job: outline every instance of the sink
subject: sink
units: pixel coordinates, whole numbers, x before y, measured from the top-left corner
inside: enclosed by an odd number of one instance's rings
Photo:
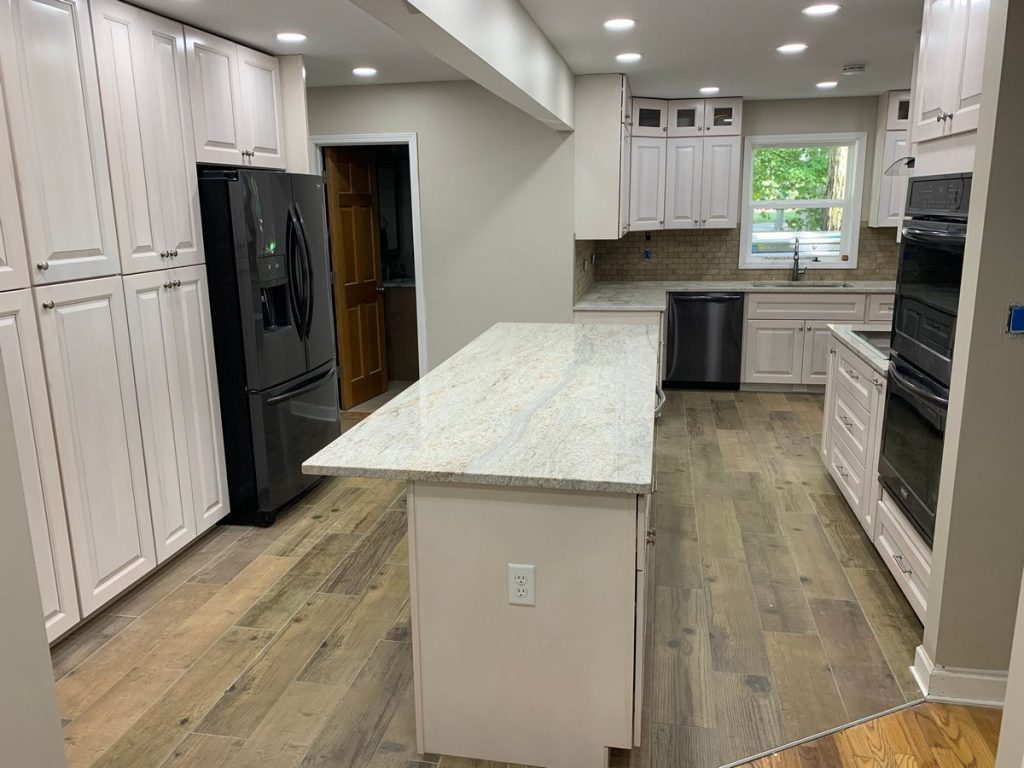
[[[859,337],[878,350],[887,357],[891,349],[891,331],[876,331],[862,330],[860,331],[853,331],[854,335]]]
[[[776,280],[772,281],[756,281],[751,284],[755,287],[790,287],[794,288],[798,287],[815,288],[849,288],[854,286],[850,283],[846,282],[835,282],[811,280],[792,281],[790,280]]]

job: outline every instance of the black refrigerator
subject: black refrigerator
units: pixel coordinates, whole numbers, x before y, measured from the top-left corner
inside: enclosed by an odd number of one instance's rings
[[[323,181],[319,176],[200,166],[199,185],[231,509],[230,522],[265,526],[273,523],[280,508],[314,485],[318,478],[301,474],[301,463],[340,434],[334,318]]]

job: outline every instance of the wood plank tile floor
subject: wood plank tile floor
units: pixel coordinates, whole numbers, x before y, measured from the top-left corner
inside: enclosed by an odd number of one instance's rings
[[[415,747],[403,485],[393,482],[349,479],[324,482],[266,530],[221,525],[53,649],[54,673],[69,765],[145,768],[250,767],[501,768],[445,756],[417,754]],[[659,490],[655,579],[652,597],[642,749],[612,752],[613,765],[715,768],[918,697],[908,671],[922,628],[820,463],[821,396],[795,394],[671,392],[659,425],[657,451]]]

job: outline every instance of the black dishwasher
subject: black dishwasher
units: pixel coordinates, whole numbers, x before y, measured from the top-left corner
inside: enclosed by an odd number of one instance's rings
[[[671,388],[738,389],[741,375],[744,293],[692,292],[669,292],[667,307],[667,343],[664,385]]]

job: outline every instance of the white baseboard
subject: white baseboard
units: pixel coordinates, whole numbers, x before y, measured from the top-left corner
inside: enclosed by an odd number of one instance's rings
[[[1007,676],[1006,672],[937,666],[932,661],[922,646],[917,646],[914,666],[910,669],[920,689],[928,700],[941,702],[983,706],[1002,707],[1005,699]]]

